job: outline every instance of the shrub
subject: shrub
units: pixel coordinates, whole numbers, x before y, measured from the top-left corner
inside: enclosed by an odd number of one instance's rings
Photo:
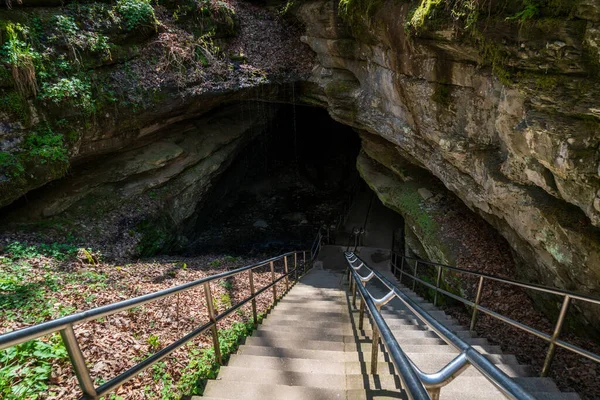
[[[56,133],[47,125],[45,126],[39,126],[25,139],[25,150],[26,148],[28,158],[43,164],[50,162],[59,162],[68,163],[68,152],[64,144],[64,137],[60,133]]]
[[[15,156],[7,152],[0,152],[0,175],[5,175],[6,180],[6,176],[15,177],[19,176],[25,171],[24,167]],[[0,182],[2,182],[2,176],[0,176]]]
[[[55,83],[44,83],[42,87],[42,92],[40,97],[44,100],[48,100],[56,104],[59,104],[69,102],[87,113],[92,113],[94,109],[91,93],[91,86],[87,80],[82,80],[76,77],[69,78],[63,78]]]
[[[25,96],[34,95],[37,93],[37,83],[34,62],[39,59],[39,54],[35,52],[26,40],[28,33],[27,28],[20,24],[7,23],[4,30],[6,35],[6,39],[4,44],[0,50],[0,59],[5,63],[10,65],[14,85],[18,92]]]
[[[153,8],[149,0],[117,0],[116,10],[120,15],[125,24],[126,30],[131,31],[141,26],[146,26],[155,27],[157,23]]]

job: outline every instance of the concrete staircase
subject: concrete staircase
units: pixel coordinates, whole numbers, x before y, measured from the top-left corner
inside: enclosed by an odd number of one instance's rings
[[[281,300],[255,332],[220,371],[216,380],[209,381],[203,396],[195,399],[278,399],[295,400],[356,399],[388,399],[407,398],[400,386],[400,381],[381,344],[377,376],[371,375],[371,325],[365,318],[364,330],[358,330],[358,311],[351,307],[351,300],[342,286],[343,274],[339,271],[313,269]],[[424,372],[437,372],[458,353],[453,347],[447,345],[412,314],[397,299],[382,308],[385,319],[405,352]],[[529,367],[519,364],[515,356],[502,354],[501,348],[489,344],[486,339],[474,337],[468,330],[409,290],[405,292],[439,320],[464,338],[539,399],[580,399],[575,393],[561,393],[551,379],[532,377]],[[441,390],[441,399],[504,399],[503,395],[473,367],[469,367],[464,373]],[[378,287],[368,287],[374,296],[384,294]]]

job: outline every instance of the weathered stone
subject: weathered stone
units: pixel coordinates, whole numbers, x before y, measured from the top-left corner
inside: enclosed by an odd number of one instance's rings
[[[367,153],[405,180],[401,159],[428,170],[467,205],[482,216],[504,236],[527,267],[519,270],[520,278],[595,295],[600,295],[600,208],[598,202],[600,152],[598,86],[592,78],[583,78],[572,74],[594,73],[587,57],[596,57],[597,28],[595,23],[581,20],[555,21],[550,38],[547,26],[533,24],[524,30],[503,20],[486,21],[486,39],[505,55],[505,64],[519,71],[509,79],[504,75],[501,82],[489,69],[477,68],[476,63],[483,63],[481,49],[453,35],[428,32],[421,38],[407,38],[404,27],[408,8],[405,3],[385,2],[373,17],[368,39],[357,35],[353,45],[349,43],[348,30],[334,29],[337,16],[321,0],[314,0],[302,5],[299,14],[308,28],[304,40],[316,52],[320,64],[314,71],[326,68],[337,72],[329,75],[314,73],[312,81],[321,87],[321,95],[334,119],[383,138],[386,144],[377,146],[393,149],[392,154],[376,149],[370,140],[362,142]],[[363,167],[362,175],[388,206],[407,216],[407,210],[379,184],[380,174],[366,174]],[[593,21],[600,8],[596,0],[584,0],[577,9]],[[349,81],[348,75],[357,83],[346,90],[330,90]],[[344,40],[343,52],[335,44]],[[434,259],[444,259],[439,253]]]
[[[253,225],[253,227],[261,229],[265,229],[269,226],[267,222],[261,219],[259,220],[257,220]]]

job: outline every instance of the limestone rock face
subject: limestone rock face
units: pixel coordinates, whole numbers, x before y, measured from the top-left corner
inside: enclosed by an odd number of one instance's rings
[[[404,2],[385,1],[370,20],[369,34],[357,35],[353,29],[345,29],[332,2],[317,0],[305,3],[297,13],[307,26],[303,39],[317,54],[318,64],[313,71],[312,81],[321,88],[311,95],[324,104],[334,119],[385,139],[387,144],[385,153],[371,146],[367,153],[401,177],[403,171],[396,166],[393,154],[429,171],[468,206],[482,216],[506,238],[522,262],[519,272],[522,278],[548,285],[600,295],[600,114],[600,86],[594,78],[585,76],[589,71],[589,59],[598,57],[598,18],[600,7],[597,1],[583,0],[576,9],[578,17],[568,21],[556,21],[550,34],[536,25],[526,33],[516,25],[505,21],[487,28],[484,38],[503,53],[505,67],[511,69],[510,77],[495,75],[485,64],[481,47],[449,30],[433,31],[419,37],[407,37],[405,26],[409,5]],[[362,174],[368,182],[371,175]]]
[[[37,224],[59,226],[66,223],[81,235],[92,234],[99,242],[106,241],[115,243],[111,256],[124,257],[145,253],[147,245],[163,246],[167,244],[165,237],[185,232],[187,228],[194,226],[197,207],[201,204],[221,174],[231,163],[248,142],[264,129],[269,117],[256,111],[252,105],[237,105],[224,108],[207,116],[171,124],[156,130],[147,143],[129,151],[113,153],[77,168],[68,176],[43,189],[43,195],[32,198],[25,207],[16,207],[5,219],[5,224],[20,226]],[[173,237],[173,244],[179,244],[183,237]],[[143,243],[149,240],[157,243]]]

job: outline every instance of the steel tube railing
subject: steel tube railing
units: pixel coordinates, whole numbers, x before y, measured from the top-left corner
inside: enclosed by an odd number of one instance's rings
[[[461,268],[438,263],[426,261],[411,257],[405,256],[395,253],[395,254],[403,259],[419,261],[422,264],[434,266],[439,266],[445,269],[454,271],[479,277],[482,276],[486,279],[488,279],[512,285],[543,292],[562,296],[566,295],[570,296],[572,300],[580,300],[600,305],[600,298],[580,294],[575,292],[529,283],[519,281],[501,277],[482,272],[472,271]]]
[[[0,335],[0,350],[59,331],[70,325],[78,324],[108,316],[135,307],[173,295],[173,294],[185,292],[205,283],[233,276],[250,269],[256,269],[282,257],[282,255],[251,265],[207,277],[181,285],[145,295],[100,307],[63,317],[33,326],[21,329]],[[289,251],[288,255],[294,253]]]
[[[399,345],[397,341],[365,287],[361,284],[357,284],[360,280],[360,275],[351,267],[350,273],[355,283],[353,287],[356,287],[372,318],[373,323],[372,368],[377,368],[377,356],[379,336],[380,334],[383,343],[386,348],[395,367],[400,373],[399,375],[402,382],[402,386],[410,399],[429,399],[427,392],[411,365],[410,361]]]
[[[306,251],[291,252],[240,268],[207,277],[181,285],[112,304],[85,311],[0,335],[0,350],[10,347],[51,334],[59,332],[66,348],[83,394],[82,399],[95,399],[112,391],[148,368],[188,342],[209,329],[213,330],[213,341],[216,359],[220,364],[221,358],[218,336],[217,323],[239,308],[252,301],[253,322],[257,324],[256,297],[268,290],[273,289],[274,304],[277,300],[276,285],[285,279],[286,289],[289,289],[289,277],[294,274],[297,282],[298,274],[298,254],[302,253],[303,257],[302,270],[306,273]],[[199,287],[201,284],[204,288],[209,321],[183,337],[160,350],[121,374],[95,389],[73,329],[74,325],[104,317],[152,302]],[[211,282],[240,274],[248,270],[248,277],[250,284],[250,296],[216,316],[210,287]],[[256,292],[254,285],[253,270],[269,264],[271,272],[271,282]],[[279,278],[275,278],[274,262],[284,259],[284,273]],[[289,255],[294,255],[294,268],[290,271],[286,260]],[[316,241],[317,253],[321,244],[322,236],[319,232]],[[313,263],[316,253],[311,252],[310,264]]]
[[[561,347],[594,361],[600,363],[600,355],[593,353],[582,348],[559,339],[569,310],[569,306],[573,300],[579,300],[591,304],[600,305],[600,298],[597,298],[559,289],[517,281],[488,274],[421,260],[392,252],[392,269],[396,273],[398,256],[403,264],[406,260],[415,260],[422,264],[433,266],[439,270],[444,269],[477,277],[479,278],[475,302],[470,301],[455,294],[441,288],[439,284],[433,285],[411,274],[400,270],[401,278],[404,274],[413,280],[413,285],[418,282],[427,287],[435,290],[435,297],[439,293],[454,299],[473,308],[471,319],[470,330],[475,330],[478,313],[481,312],[544,340],[550,343],[541,373],[542,378],[548,375],[554,356],[556,347]],[[552,336],[480,305],[483,294],[483,286],[485,280],[493,281],[549,294],[562,296],[563,300],[557,321],[554,327]]]
[[[374,274],[383,285],[393,292],[395,297],[401,300],[412,313],[427,325],[447,343],[458,349],[465,356],[456,358],[435,374],[426,374],[419,370],[415,365],[411,363],[411,368],[416,375],[420,377],[420,381],[428,390],[433,400],[438,399],[440,388],[446,385],[468,366],[468,364],[472,365],[494,384],[503,394],[512,399],[527,400],[534,400],[532,396],[503,372],[472,347],[434,318],[378,271],[370,268],[358,257],[352,253],[346,253],[347,261],[352,273],[356,274],[359,281],[362,277],[357,271],[364,267],[369,271],[369,276]],[[399,345],[392,341],[385,346],[389,349]],[[366,288],[362,288],[367,296],[371,298]],[[372,319],[376,320],[375,314],[371,313]],[[377,309],[378,318],[383,318]],[[353,267],[356,262],[360,262],[359,266]],[[400,370],[401,375],[406,371]]]

